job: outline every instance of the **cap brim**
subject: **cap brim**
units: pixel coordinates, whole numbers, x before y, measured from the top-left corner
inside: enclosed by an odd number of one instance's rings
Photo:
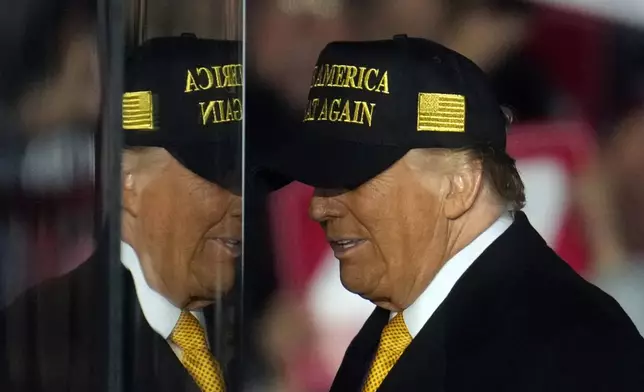
[[[266,167],[272,171],[293,181],[297,181],[317,188],[336,189],[355,189],[383,172],[405,155],[410,149],[396,146],[376,145],[366,144],[343,140],[336,140],[325,138],[310,138],[301,136],[294,139],[282,145],[270,154]]]
[[[242,179],[241,170],[241,154],[238,150],[236,143],[230,143],[220,142],[214,143],[193,144],[174,144],[171,146],[163,146],[167,151],[185,167],[197,175],[224,188],[237,193],[241,191],[241,183]]]
[[[242,158],[240,137],[238,133],[226,132],[220,132],[209,140],[192,140],[181,142],[161,138],[153,139],[146,135],[146,131],[130,131],[125,134],[125,146],[132,147],[159,147],[165,149],[186,168],[204,179],[236,192],[241,191],[241,162]]]

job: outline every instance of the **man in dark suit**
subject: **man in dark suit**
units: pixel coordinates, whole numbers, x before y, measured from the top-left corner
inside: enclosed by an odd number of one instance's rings
[[[121,262],[132,278],[126,278],[123,325],[112,325],[108,312],[110,284],[106,278],[110,260],[107,249],[99,248],[93,257],[68,275],[41,285],[14,302],[0,317],[0,391],[106,391],[108,344],[123,344],[124,362],[121,384],[125,391],[225,391],[224,375],[230,355],[222,329],[213,326],[225,324],[226,315],[216,304],[233,287],[237,260],[241,250],[240,143],[242,69],[240,63],[240,42],[199,39],[190,35],[178,37],[152,39],[138,48],[128,62],[126,73],[126,91],[123,97],[123,129],[126,145],[123,157],[122,237]],[[108,341],[110,328],[121,328],[123,341]]]
[[[267,163],[274,170],[317,188],[310,205],[310,216],[322,226],[338,261],[344,287],[378,305],[348,348],[331,391],[640,391],[644,386],[644,341],[626,315],[613,299],[582,279],[548,247],[520,210],[525,202],[523,185],[513,159],[505,153],[508,117],[498,104],[483,72],[465,57],[431,41],[401,35],[384,41],[330,43],[321,53],[313,75],[303,129],[284,144]]]

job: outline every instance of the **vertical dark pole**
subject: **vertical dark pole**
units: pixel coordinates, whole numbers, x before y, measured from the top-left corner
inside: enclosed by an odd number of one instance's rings
[[[240,287],[238,288],[239,298],[237,317],[238,329],[237,327],[238,366],[238,370],[236,375],[238,387],[240,391],[245,389],[244,381],[246,372],[244,370],[247,365],[246,344],[247,346],[246,338],[248,330],[245,322],[246,308],[246,259],[245,254],[246,238],[246,207],[248,198],[246,183],[246,112],[247,104],[246,93],[247,89],[246,78],[246,0],[235,1],[237,9],[236,15],[240,15],[241,19],[239,25],[235,25],[236,31],[242,33],[233,37],[233,39],[238,39],[241,35],[241,49],[240,58],[243,70],[242,83],[242,101],[244,110],[242,111],[240,164],[242,176],[242,253],[240,271],[241,276],[239,280]]]
[[[147,37],[147,4],[148,4],[147,0],[135,0],[139,3],[138,6],[137,24],[138,40],[136,43],[137,46],[144,42]]]
[[[103,100],[103,116],[101,138],[103,154],[102,158],[103,176],[103,206],[105,210],[104,229],[101,240],[105,242],[107,253],[107,277],[109,284],[108,310],[109,314],[108,359],[108,379],[106,384],[108,392],[123,392],[123,386],[123,276],[121,272],[121,265],[117,262],[120,258],[121,160],[122,135],[120,131],[121,105],[125,41],[125,25],[124,0],[98,0],[99,38],[101,45]]]
[[[143,20],[146,18],[141,14],[146,12],[141,0],[124,0],[127,8],[125,24],[126,42],[126,54],[133,48],[135,48],[141,41],[143,35],[145,35]]]

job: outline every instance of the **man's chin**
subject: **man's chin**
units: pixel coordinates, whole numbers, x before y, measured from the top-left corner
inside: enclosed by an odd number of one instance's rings
[[[191,271],[192,279],[190,294],[190,302],[206,303],[210,304],[223,297],[234,289],[235,277],[236,273],[234,259],[230,258],[210,259],[204,257],[196,261]]]
[[[367,295],[368,291],[365,287],[365,282],[358,278],[351,276],[343,277],[341,274],[341,282],[344,288],[350,292],[366,299],[369,299]]]
[[[188,299],[187,304],[182,308],[190,310],[197,310],[210,305],[224,297],[233,290],[234,283],[231,278],[231,282],[227,285],[220,281],[216,286],[208,287],[202,287],[198,293],[196,292]]]
[[[215,300],[197,299],[193,299],[195,300],[190,300],[186,306],[184,307],[186,310],[193,311],[199,310],[210,305],[215,302],[213,301]]]

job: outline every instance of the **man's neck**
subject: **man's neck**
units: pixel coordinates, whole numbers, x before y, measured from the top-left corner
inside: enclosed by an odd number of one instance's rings
[[[445,253],[445,262],[453,257],[473,241],[498,220],[505,211],[500,207],[498,208],[474,209],[452,223],[449,229],[447,250]]]
[[[504,214],[486,229],[459,252],[447,261],[415,301],[404,310],[404,319],[412,338],[416,336],[441,305],[448,297],[453,289],[468,270],[486,250],[494,242],[511,226],[513,219],[509,214]]]
[[[505,212],[502,207],[497,208],[475,208],[471,210],[456,221],[451,222],[448,228],[448,239],[442,253],[442,260],[437,267],[427,269],[414,274],[414,279],[403,300],[389,303],[377,303],[377,305],[392,311],[400,311],[408,307],[415,302],[428,286],[447,262],[464,249],[498,220]]]

